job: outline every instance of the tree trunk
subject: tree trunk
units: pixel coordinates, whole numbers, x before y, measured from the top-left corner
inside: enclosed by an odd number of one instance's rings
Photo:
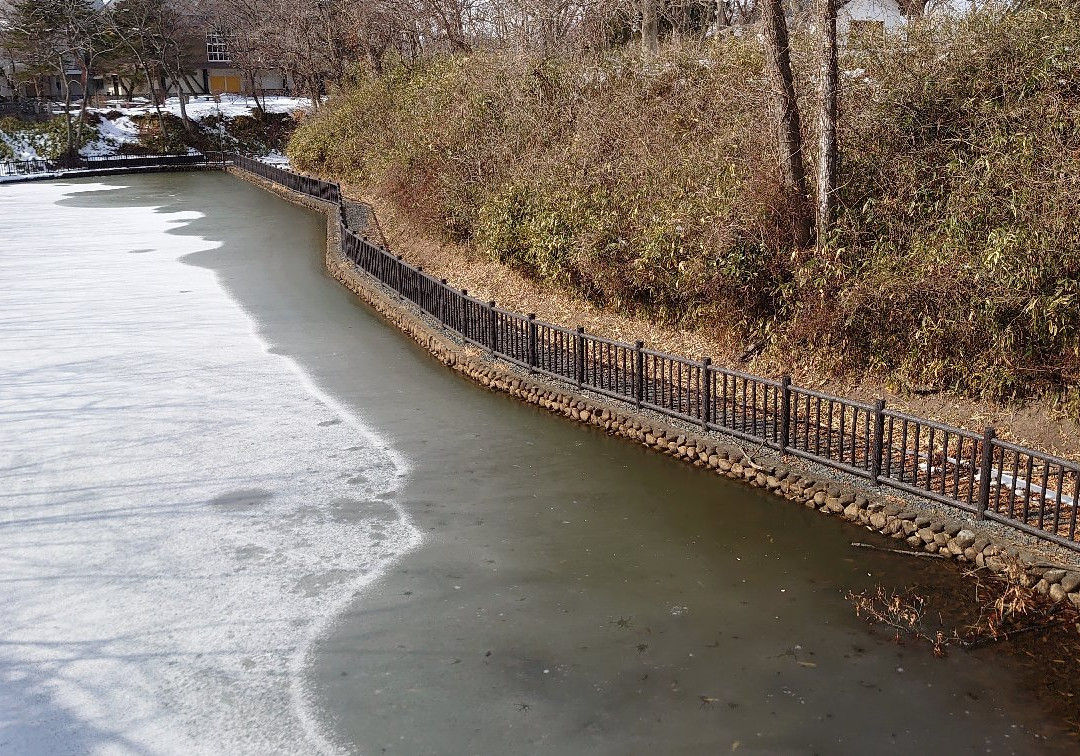
[[[71,102],[72,98],[71,89],[71,83],[67,75],[65,62],[62,55],[60,59],[61,80],[63,84],[64,93],[66,134],[65,156],[70,159],[73,153],[74,134],[71,113]]]
[[[178,74],[173,78],[178,88],[178,96],[179,106],[182,123],[186,133],[190,136],[194,133],[192,127],[186,108],[186,96],[184,91],[182,75]]]
[[[656,0],[642,0],[642,24],[641,41],[643,58],[647,60],[653,57],[658,51],[659,44]]]
[[[140,63],[157,116],[161,130],[163,143],[167,143],[168,137],[168,127],[161,106],[153,76],[145,60],[140,59]]]
[[[257,116],[260,121],[264,120],[265,111],[262,100],[260,98],[256,75],[256,71],[248,71],[247,75],[251,88],[252,96],[256,106]]]
[[[184,89],[185,77],[182,64],[178,56],[171,56],[170,63],[166,71],[166,75],[174,83],[177,88],[177,94],[181,119],[185,133],[189,136],[193,136],[194,132],[191,121],[187,113],[185,92]]]
[[[82,104],[80,110],[75,139],[75,151],[77,152],[81,149],[83,133],[86,119],[86,115],[89,103],[90,92],[89,92],[92,82],[92,77],[90,71],[90,64],[84,60],[81,64],[82,72],[82,85],[83,91]]]
[[[837,166],[838,162],[837,127],[837,109],[839,82],[836,33],[837,25],[837,0],[821,0],[822,11],[821,22],[822,39],[820,69],[820,104],[819,123],[820,139],[817,183],[816,230],[819,244],[823,243],[831,229],[836,211]]]
[[[713,35],[718,38],[724,28],[728,26],[728,21],[725,10],[724,0],[714,0],[714,17],[712,22],[713,30]]]
[[[781,0],[764,0],[762,7],[766,53],[766,66],[771,83],[777,127],[778,146],[783,190],[790,205],[796,241],[802,247],[809,245],[812,235],[812,220],[808,208],[808,196],[803,154],[800,115],[795,91],[790,59],[788,32]]]

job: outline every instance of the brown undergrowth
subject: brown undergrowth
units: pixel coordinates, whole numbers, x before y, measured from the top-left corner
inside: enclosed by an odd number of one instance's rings
[[[435,275],[483,300],[494,300],[501,306],[524,313],[535,312],[539,318],[570,327],[583,326],[588,332],[632,343],[640,338],[653,348],[695,358],[710,356],[720,365],[774,376],[791,374],[799,385],[871,402],[882,395],[893,408],[974,430],[993,424],[1004,439],[1073,459],[1080,458],[1080,425],[1037,402],[1005,404],[969,399],[948,391],[928,396],[891,392],[880,378],[869,372],[839,376],[823,374],[794,359],[788,362],[761,355],[742,361],[745,345],[735,334],[704,326],[682,328],[639,315],[614,312],[601,308],[562,287],[537,280],[470,247],[438,237],[383,192],[368,191],[358,185],[344,185],[346,195],[372,206],[378,219],[378,230],[390,249]]]
[[[785,208],[778,200],[778,174],[760,46],[754,34],[727,37],[699,46],[670,46],[647,67],[632,50],[609,50],[590,59],[531,59],[508,51],[488,50],[391,67],[380,77],[360,76],[298,129],[288,148],[295,166],[375,191],[426,235],[462,245],[470,264],[484,258],[523,275],[545,291],[565,291],[613,316],[608,329],[695,356],[702,352],[759,373],[791,372],[804,384],[836,386],[863,397],[895,391],[901,405],[965,427],[998,424],[1011,439],[1076,457],[1075,425],[1051,426],[1062,417],[1080,418],[1080,88],[1080,7],[1077,0],[1033,0],[1015,6],[927,20],[885,40],[844,50],[839,211],[835,228],[815,250],[793,250]],[[795,34],[792,50],[803,107],[813,110],[813,34]],[[491,297],[517,309],[539,309],[503,296]],[[655,337],[647,322],[661,323],[667,343]],[[813,144],[813,119],[807,118],[807,144]]]

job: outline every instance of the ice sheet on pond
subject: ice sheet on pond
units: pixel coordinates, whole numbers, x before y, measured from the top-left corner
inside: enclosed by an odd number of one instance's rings
[[[104,186],[38,183],[6,188],[0,194],[0,642],[0,753],[304,753],[333,751],[306,696],[305,675],[311,645],[360,590],[421,539],[393,498],[407,463],[363,422],[322,393],[291,360],[270,353],[247,315],[228,296],[212,272],[179,261],[187,253],[214,248],[217,243],[168,232],[197,217],[196,213],[163,213],[149,207],[79,209],[62,205],[64,196]]]

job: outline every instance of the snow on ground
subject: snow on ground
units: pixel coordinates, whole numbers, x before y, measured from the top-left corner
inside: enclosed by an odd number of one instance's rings
[[[306,693],[305,676],[311,644],[365,585],[421,540],[418,532],[391,498],[406,472],[406,462],[357,418],[320,391],[293,361],[269,353],[248,317],[207,270],[178,262],[187,253],[216,247],[214,242],[169,233],[198,214],[157,212],[151,207],[77,209],[58,204],[64,196],[104,186],[35,183],[6,187],[0,197],[0,552],[0,754],[307,753],[332,751]]]
[[[189,97],[186,109],[189,117],[196,121],[210,116],[219,115],[229,118],[251,114],[257,107],[255,98],[239,95],[224,94],[217,96],[205,96]],[[132,101],[119,100],[107,100],[104,107],[90,109],[101,114],[116,110],[126,116],[147,116],[156,115],[156,110],[146,98],[137,98]],[[311,110],[311,100],[307,98],[280,96],[268,96],[260,99],[267,113],[288,113]],[[180,118],[181,112],[179,98],[170,96],[162,105],[162,109]]]
[[[139,129],[133,117],[156,117],[156,111],[152,104],[143,97],[131,102],[119,100],[107,101],[104,107],[87,109],[89,113],[100,116],[99,137],[79,151],[85,157],[95,157],[115,154],[121,145],[139,143]],[[209,96],[188,98],[187,115],[196,122],[213,116],[221,116],[228,119],[251,114],[257,107],[253,98],[236,95],[222,95],[216,98]],[[267,113],[291,113],[311,110],[310,98],[272,96],[261,99]],[[16,160],[33,160],[42,158],[31,142],[24,138],[17,138],[0,131],[0,139],[11,147]],[[177,97],[167,98],[161,109],[180,118],[180,104]],[[106,117],[107,113],[114,116],[111,120]],[[62,107],[57,115],[62,115]]]
[[[25,136],[19,135],[14,136],[0,130],[0,141],[4,142],[10,149],[14,156],[13,159],[17,161],[32,160],[41,159],[34,145]]]
[[[80,151],[86,157],[114,154],[118,146],[127,143],[133,144],[139,142],[139,131],[133,117],[156,117],[156,111],[152,104],[142,97],[133,102],[119,100],[107,101],[105,107],[91,108],[90,112],[102,116],[100,127],[101,138]],[[189,118],[197,122],[213,116],[221,116],[228,119],[252,114],[257,106],[253,98],[236,95],[222,95],[216,98],[209,96],[188,98],[187,113]],[[307,98],[272,96],[263,98],[263,106],[268,113],[291,113],[311,110],[311,100]],[[162,110],[179,117],[181,113],[179,99],[171,96],[162,106]],[[123,114],[111,121],[104,115],[117,112]]]

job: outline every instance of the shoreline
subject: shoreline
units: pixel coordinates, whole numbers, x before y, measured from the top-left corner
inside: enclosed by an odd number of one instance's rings
[[[779,459],[746,451],[740,443],[713,431],[706,435],[686,424],[658,417],[607,398],[601,398],[489,359],[484,351],[462,345],[352,266],[342,253],[337,206],[296,193],[232,166],[228,172],[294,203],[324,212],[327,216],[326,266],[328,273],[444,365],[475,382],[580,423],[591,425],[685,462],[857,524],[899,542],[898,547],[937,554],[1002,576],[1012,558],[1025,566],[1022,582],[1057,601],[1068,601],[1080,608],[1080,554],[989,521],[974,522],[962,513],[902,495],[874,491],[862,481],[799,459]]]
[[[656,322],[643,314],[603,311],[572,293],[530,279],[508,266],[465,247],[438,239],[426,231],[423,223],[409,217],[387,196],[353,185],[342,184],[343,196],[369,206],[384,223],[372,237],[413,265],[422,265],[433,277],[445,277],[482,300],[496,300],[504,309],[537,313],[537,317],[568,327],[583,326],[591,334],[631,343],[639,337],[654,349],[694,358],[713,356],[715,364],[777,379],[787,372],[799,386],[870,403],[883,397],[891,409],[959,427],[995,426],[1000,438],[1047,453],[1071,459],[1080,458],[1080,421],[1070,420],[1038,399],[1011,407],[973,400],[944,391],[923,396],[886,387],[884,379],[870,375],[822,376],[803,366],[780,365],[774,360],[757,363],[740,359],[748,345],[733,342],[726,332]]]

